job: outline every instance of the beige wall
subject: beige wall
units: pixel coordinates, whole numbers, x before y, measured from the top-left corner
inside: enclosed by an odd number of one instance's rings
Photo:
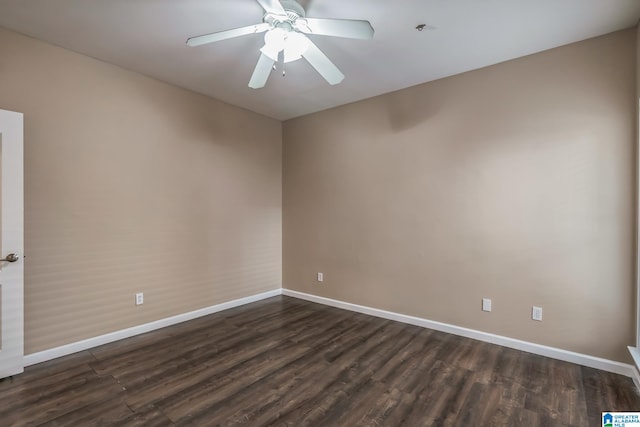
[[[0,108],[25,113],[25,332],[26,354],[280,287],[281,274],[281,123],[92,59],[0,29]],[[139,307],[134,306],[134,292],[145,292],[145,304]]]
[[[634,156],[635,30],[627,30],[285,122],[283,126],[283,275],[286,288],[444,322],[606,358],[628,362],[626,346],[634,343]],[[531,305],[543,306],[544,321],[531,321]],[[493,298],[492,313],[481,312],[481,297]],[[322,285],[314,281],[318,270],[326,275]]]
[[[636,163],[635,167],[636,177],[635,185],[636,185],[634,193],[635,197],[635,214],[636,218],[635,229],[636,244],[635,249],[635,272],[636,284],[634,296],[636,303],[636,325],[635,329],[636,333],[635,346],[640,346],[640,332],[638,329],[640,318],[638,311],[638,306],[640,306],[640,295],[637,293],[640,288],[640,253],[639,249],[640,235],[640,199],[639,195],[640,187],[640,96],[640,20],[636,27],[636,90],[635,92],[636,96],[635,100],[636,112],[636,124],[635,155]]]

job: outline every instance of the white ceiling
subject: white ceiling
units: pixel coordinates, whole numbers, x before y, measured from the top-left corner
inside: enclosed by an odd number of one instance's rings
[[[340,85],[330,87],[304,59],[286,65],[286,78],[273,72],[265,88],[256,90],[247,87],[264,41],[262,35],[250,35],[194,48],[187,47],[185,41],[189,37],[262,22],[263,10],[255,0],[0,0],[0,26],[94,57],[277,119],[283,120],[370,97],[633,26],[640,17],[640,0],[300,0],[309,17],[357,19],[369,20],[376,31],[373,41],[310,36],[347,77]],[[436,29],[417,32],[415,26],[423,23]]]

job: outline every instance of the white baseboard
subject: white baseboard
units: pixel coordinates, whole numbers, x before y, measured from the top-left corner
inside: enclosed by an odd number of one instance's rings
[[[76,342],[24,356],[24,365],[29,366],[46,361],[95,347],[176,324],[232,308],[240,306],[282,294],[282,288],[238,299],[208,307],[151,322]]]
[[[354,304],[291,290],[283,289],[281,294],[288,296],[326,305],[400,322],[440,331],[527,352],[602,370],[619,374],[632,378],[640,390],[640,378],[636,369],[632,365],[556,348],[484,332],[435,321]]]

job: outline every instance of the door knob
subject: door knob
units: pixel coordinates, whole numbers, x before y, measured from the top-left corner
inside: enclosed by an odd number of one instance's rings
[[[18,261],[19,257],[14,253],[10,253],[4,259],[0,259],[0,261],[14,262]]]

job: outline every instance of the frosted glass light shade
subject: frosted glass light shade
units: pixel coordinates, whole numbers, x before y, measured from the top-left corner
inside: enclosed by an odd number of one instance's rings
[[[284,49],[286,31],[280,28],[275,28],[266,32],[264,37],[265,45],[260,49],[263,54],[267,56],[274,61],[278,61],[278,53]]]
[[[288,32],[285,38],[284,49],[284,62],[286,63],[294,61],[300,59],[302,55],[307,49],[309,45],[309,40],[303,35],[294,31],[290,31],[292,32]]]
[[[265,45],[260,51],[274,61],[278,61],[278,56],[281,51],[284,51],[284,62],[287,63],[300,59],[309,46],[309,40],[303,35],[297,32],[279,28],[275,28],[265,33]]]

